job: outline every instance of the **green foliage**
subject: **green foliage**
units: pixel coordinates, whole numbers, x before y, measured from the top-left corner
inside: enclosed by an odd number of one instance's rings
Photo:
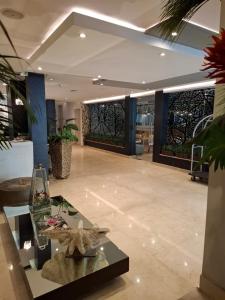
[[[167,152],[171,154],[169,155],[180,157],[186,158],[190,158],[191,154],[191,146],[189,145],[184,144],[178,145],[173,144],[175,145],[170,144],[172,145],[163,145],[162,150],[163,153]]]
[[[57,134],[50,137],[49,138],[49,143],[58,143],[65,142],[63,143],[69,142],[78,141],[78,137],[73,133],[73,130],[77,131],[78,129],[77,125],[75,124],[66,124]]]
[[[29,117],[31,122],[35,122],[36,120],[35,116],[33,113],[29,104],[13,83],[13,82],[17,81],[21,79],[19,75],[15,72],[10,62],[10,61],[15,60],[19,61],[24,60],[19,57],[7,31],[4,25],[0,19],[0,28],[3,32],[7,39],[15,55],[8,55],[0,54],[0,82],[7,84],[8,88],[12,89],[17,97],[21,99],[24,105],[28,112]],[[10,139],[6,133],[8,133],[12,127],[12,122],[10,119],[10,111],[11,107],[7,105],[0,103],[0,150],[7,149],[11,148]],[[4,100],[5,98],[1,91],[0,94],[0,100]]]
[[[70,123],[66,124],[63,128],[67,130],[71,130],[69,131],[73,130],[78,131],[78,128],[76,124],[75,124]]]
[[[124,137],[122,136],[114,136],[103,134],[89,133],[89,134],[85,136],[86,140],[94,141],[96,142],[108,144],[118,146],[124,146]]]
[[[214,168],[215,172],[218,168],[223,169],[225,169],[225,115],[221,115],[214,119],[214,121],[195,138],[194,137],[193,143],[195,144],[202,145],[206,148],[204,148],[204,153],[200,163],[203,163],[208,162],[211,166],[214,162]]]
[[[191,18],[197,11],[200,7],[209,1],[210,0],[164,0],[163,10],[161,16],[162,23],[161,24],[161,36],[167,38],[171,37],[171,33],[173,32],[177,32],[177,33],[181,32],[185,24],[184,20],[182,19],[188,20],[192,19]]]

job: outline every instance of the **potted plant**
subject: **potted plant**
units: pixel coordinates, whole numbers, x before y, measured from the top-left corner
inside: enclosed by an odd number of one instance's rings
[[[52,167],[52,172],[54,177],[58,179],[63,179],[67,178],[70,174],[71,162],[72,150],[72,146],[73,142],[78,141],[78,140],[77,136],[73,133],[74,130],[78,130],[78,129],[77,125],[73,124],[66,124],[57,134],[50,137],[49,140],[49,149],[51,157]]]

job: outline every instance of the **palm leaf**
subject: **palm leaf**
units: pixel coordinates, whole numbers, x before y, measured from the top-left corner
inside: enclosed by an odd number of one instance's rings
[[[16,49],[10,37],[6,28],[1,20],[0,21],[0,27],[3,31],[5,35],[11,46],[11,47],[16,55],[17,57],[18,55]]]
[[[64,125],[64,129],[69,130],[76,130],[77,132],[78,128],[77,125],[72,123],[67,123],[69,124]]]
[[[10,89],[14,92],[17,97],[21,99],[28,113],[28,116],[31,122],[35,122],[36,120],[35,116],[32,110],[30,105],[14,83],[16,81],[19,85],[18,80],[20,79],[18,75],[14,70],[9,60],[10,59],[15,59],[19,61],[25,61],[19,57],[11,39],[4,25],[0,19],[0,27],[3,31],[15,55],[8,55],[0,54],[0,82],[6,83]],[[9,132],[13,125],[11,120],[9,116],[12,112],[8,111],[9,106],[5,104],[0,104],[0,150],[7,149],[11,146],[9,137],[5,136],[5,132]],[[0,91],[0,99],[3,100],[5,99],[4,95]]]
[[[163,10],[161,16],[161,21],[162,21],[160,26],[161,36],[165,38],[167,38],[171,37],[172,32],[175,32],[180,33],[182,30],[185,24],[184,19],[186,20],[190,20],[191,18],[203,5],[209,1],[210,0],[164,0]]]

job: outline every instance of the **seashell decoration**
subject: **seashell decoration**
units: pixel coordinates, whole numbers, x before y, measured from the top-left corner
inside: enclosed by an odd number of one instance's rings
[[[83,225],[79,225],[77,228],[73,229],[69,228],[70,229],[59,228],[61,229],[50,228],[41,232],[41,234],[46,236],[51,239],[58,240],[62,246],[66,246],[66,256],[80,257],[85,256],[93,256],[97,255],[89,252],[95,249],[101,244],[102,240],[109,231],[108,229],[95,227],[89,228],[83,228]]]

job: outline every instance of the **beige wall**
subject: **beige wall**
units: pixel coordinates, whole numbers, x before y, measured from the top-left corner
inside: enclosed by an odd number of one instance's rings
[[[205,239],[204,258],[200,286],[201,290],[213,298],[211,299],[221,300],[225,299],[225,171],[219,170],[215,173],[213,167],[210,169],[209,180],[208,198],[207,209]],[[219,95],[219,88],[217,88],[215,100],[215,115],[218,115],[220,109],[217,104],[221,101]],[[222,0],[221,21],[221,27],[225,27],[225,0]]]

